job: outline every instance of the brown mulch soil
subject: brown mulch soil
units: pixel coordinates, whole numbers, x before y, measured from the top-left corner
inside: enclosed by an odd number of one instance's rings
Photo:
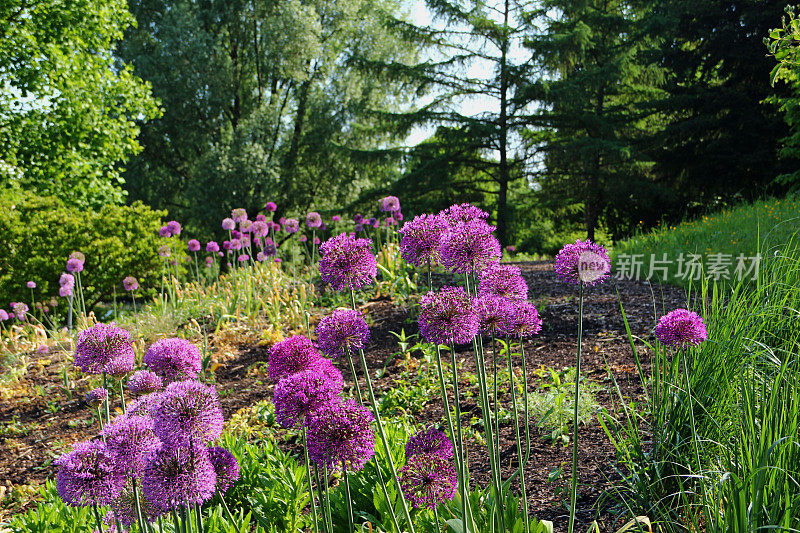
[[[74,442],[91,436],[96,430],[92,414],[76,393],[68,396],[63,377],[65,353],[52,352],[45,354],[28,354],[28,371],[19,384],[25,388],[8,400],[0,400],[0,492],[8,494],[14,486],[40,483],[56,474],[52,461]],[[607,369],[611,369],[626,401],[641,399],[642,388],[619,308],[618,292],[634,336],[649,337],[656,316],[685,304],[685,294],[680,289],[641,282],[613,280],[585,291],[583,353],[583,375],[597,384],[596,401],[613,415],[620,403]],[[530,298],[537,306],[544,324],[541,334],[524,345],[530,382],[534,381],[533,371],[545,367],[561,369],[575,365],[578,316],[577,289],[557,281],[550,262],[519,263],[530,288]],[[571,446],[544,439],[544,432],[534,425],[530,427],[533,442],[532,457],[525,470],[530,512],[538,518],[554,521],[555,531],[567,530],[568,485],[571,471]],[[580,429],[578,458],[580,481],[578,504],[579,531],[585,531],[592,520],[599,519],[602,531],[611,530],[616,518],[602,495],[618,477],[615,468],[615,451],[596,419]],[[226,417],[271,395],[271,388],[260,364],[267,359],[266,347],[245,343],[237,355],[216,370],[216,383]],[[396,339],[390,332],[404,329],[408,336],[418,332],[409,309],[396,307],[387,301],[375,301],[363,306],[373,321],[371,346],[366,355],[371,370],[387,366],[387,372],[374,383],[379,391],[390,388],[404,366],[391,358],[398,349]],[[488,486],[490,473],[484,449],[469,442],[469,462],[474,486]],[[513,423],[501,427],[501,455],[507,474],[515,469],[516,446]],[[443,424],[443,410],[438,395],[419,408],[417,422]],[[479,406],[471,399],[462,401],[463,420],[481,416]],[[474,373],[474,362],[470,347],[457,350],[464,369]],[[70,390],[88,390],[88,382],[73,373]],[[649,367],[647,348],[636,344],[646,373]],[[347,379],[351,375],[345,363],[339,366]],[[443,276],[435,281],[440,284],[453,281]]]

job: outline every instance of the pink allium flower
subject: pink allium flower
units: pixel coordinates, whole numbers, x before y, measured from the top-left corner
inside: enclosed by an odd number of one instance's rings
[[[306,219],[306,223],[308,227],[314,229],[319,228],[322,224],[322,218],[318,212],[308,212]]]
[[[205,258],[205,264],[207,268],[209,268],[213,265],[214,261],[214,258],[209,256]]]
[[[171,253],[171,249],[169,245],[163,245],[158,248],[158,255],[164,258],[166,258],[170,257]]]
[[[187,247],[190,252],[196,252],[200,250],[201,246],[200,242],[196,239],[192,239],[187,242]]]
[[[219,252],[220,248],[218,243],[214,241],[209,241],[206,246],[206,251],[212,253],[214,253]]]
[[[27,288],[31,289],[35,289],[36,287],[36,283],[33,281],[28,281],[26,284]]]
[[[83,271],[84,267],[84,261],[77,258],[70,258],[67,262],[66,267],[67,271],[71,273],[78,273]]]
[[[330,404],[327,408],[316,411],[307,417],[308,437],[308,452],[311,460],[334,470],[340,470],[343,462],[349,473],[361,470],[374,454],[374,433],[370,424],[374,419],[370,411],[349,398]]]
[[[159,236],[164,237],[169,237],[172,235],[168,226],[164,225],[159,230]]]
[[[265,206],[265,210],[270,212],[274,212],[277,210],[277,206],[275,202],[269,201],[271,202],[267,202]]]
[[[235,238],[230,241],[229,242],[229,246],[231,250],[241,250],[242,246],[242,242],[240,238]]]
[[[584,241],[578,240],[573,244],[567,244],[560,250],[555,259],[554,269],[559,279],[564,282],[578,284],[582,282],[586,285],[593,285],[601,283],[607,279],[611,268],[611,262],[608,254],[604,247],[588,240]]]
[[[356,214],[355,216],[354,214],[353,220],[355,224],[362,224],[364,221],[364,217],[360,214]]]
[[[139,285],[138,281],[135,277],[131,276],[127,276],[122,280],[123,288],[127,291],[134,291],[138,289]]]
[[[232,210],[231,217],[235,222],[240,223],[248,219],[247,211],[243,208],[237,208]]]
[[[156,341],[147,349],[142,362],[154,372],[163,378],[171,381],[197,377],[202,370],[202,358],[199,350],[194,344],[187,340],[179,338],[169,338]]]
[[[336,309],[331,315],[322,319],[316,329],[319,347],[322,352],[330,357],[346,356],[364,348],[369,340],[370,332],[361,312],[349,309]]]
[[[223,230],[225,230],[230,231],[235,229],[236,222],[231,218],[224,218],[222,222],[222,226]]]
[[[295,335],[273,345],[270,350],[268,366],[269,376],[272,381],[276,383],[281,379],[293,373],[318,367],[323,358],[312,341],[303,335]]]
[[[7,321],[9,318],[8,312],[2,309],[0,309],[0,321]]]
[[[313,240],[313,244],[315,245],[319,245],[321,243],[321,239],[320,241],[319,237],[315,237]]]
[[[283,428],[290,428],[303,423],[308,415],[318,410],[327,408],[338,399],[343,387],[343,378],[340,371],[333,377],[316,369],[310,369],[291,374],[281,379],[275,387],[273,401],[275,405],[276,420]]]
[[[181,224],[174,220],[167,223],[167,227],[169,231],[171,236],[176,236],[180,235],[182,228]]]
[[[663,316],[659,320],[655,330],[656,336],[661,343],[669,347],[676,348],[686,348],[690,346],[697,346],[708,339],[707,329],[702,319],[697,313],[684,309],[680,308],[674,310]]]
[[[283,226],[286,233],[293,234],[299,231],[299,220],[292,218],[284,219]]]
[[[60,296],[65,298],[73,296],[73,287],[69,286],[61,286],[58,291],[59,295]]]
[[[506,250],[511,253],[515,252],[516,251],[516,247],[513,245],[508,245],[507,247],[506,245]]]
[[[402,235],[400,245],[402,256],[407,262],[416,266],[422,266],[428,263],[436,263],[438,259],[438,248],[447,229],[446,221],[435,215],[420,215],[403,225],[399,232]]]
[[[338,215],[333,215],[332,218],[332,222],[339,222],[341,219],[342,218]]]
[[[387,196],[379,201],[379,206],[381,211],[391,213],[396,212],[400,210],[400,203],[398,198],[394,196]]]
[[[57,488],[59,495],[66,504],[75,507],[82,507],[94,505],[108,505],[120,494],[127,480],[126,474],[115,467],[113,455],[102,441],[78,442],[71,452],[66,453],[54,462],[59,468],[57,476]]]
[[[453,205],[446,209],[441,211],[438,216],[442,217],[450,226],[455,226],[460,223],[465,223],[477,220],[485,221],[489,217],[488,213],[475,206],[468,203],[457,205]]]
[[[528,294],[528,285],[522,277],[518,267],[510,265],[505,265],[498,263],[493,263],[479,273],[478,295],[482,297],[487,296],[500,296],[520,300],[527,300]]]
[[[84,395],[84,402],[91,407],[96,408],[103,404],[103,403],[108,397],[108,392],[105,388],[101,387],[96,388],[91,390]]]
[[[368,239],[359,239],[353,234],[343,233],[322,243],[319,248],[321,256],[319,268],[322,280],[338,292],[347,289],[355,290],[362,288],[374,282],[377,272],[377,262],[371,251],[372,241]]]
[[[269,227],[265,221],[257,221],[252,224],[251,228],[251,232],[257,237],[261,238],[266,237],[269,233]]]
[[[110,365],[115,360],[120,360],[127,366],[133,366],[135,359],[135,354],[130,334],[129,332],[112,324],[99,323],[82,331],[79,336],[74,357],[74,364],[84,372],[91,374],[99,374],[111,370]]]
[[[420,332],[427,341],[437,344],[464,344],[470,342],[478,332],[479,326],[478,318],[473,308],[471,300],[462,287],[445,287],[438,292],[431,291],[420,300],[421,309],[419,319]]]
[[[70,274],[66,273],[62,273],[59,280],[60,287],[67,287],[71,289],[74,288],[75,282],[74,276]]]
[[[264,214],[260,213],[256,215],[256,221],[258,222],[262,222],[266,223],[267,222],[267,218]]]
[[[499,242],[492,233],[496,229],[482,220],[472,220],[467,222],[460,222],[450,226],[449,231],[444,234],[439,249],[442,265],[449,270],[460,273],[479,272],[491,264],[499,261],[502,252]]]
[[[248,254],[241,254],[237,259],[239,263],[243,262],[246,262],[250,260],[250,258]]]
[[[408,461],[399,471],[401,487],[405,496],[412,504],[413,508],[424,508],[435,509],[438,505],[455,497],[458,479],[452,459],[448,459],[436,454],[428,454],[423,453],[412,456]]]
[[[299,237],[299,241],[302,242],[306,242],[308,241],[308,237],[306,235],[302,235]]]

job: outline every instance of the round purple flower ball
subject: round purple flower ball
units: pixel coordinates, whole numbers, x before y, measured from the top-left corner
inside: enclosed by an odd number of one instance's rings
[[[159,247],[157,252],[160,257],[166,258],[170,257],[171,253],[171,249],[169,245],[163,245]]]
[[[490,217],[488,213],[475,206],[468,203],[462,204],[455,204],[441,211],[438,216],[442,217],[450,226],[455,226],[461,223],[465,223],[478,220],[483,222]]]
[[[560,250],[555,259],[554,269],[559,279],[567,283],[593,285],[601,283],[607,279],[611,268],[611,262],[608,254],[604,247],[588,240],[584,241],[578,239],[575,243],[567,244]]]
[[[153,508],[154,514],[161,515],[184,506],[200,504],[212,497],[216,488],[216,474],[206,447],[194,445],[191,447],[163,447],[153,455],[142,476],[142,490],[145,498]]]
[[[214,388],[193,380],[170,383],[161,395],[160,400],[153,414],[154,425],[152,430],[166,445],[174,447],[188,445],[192,442],[199,442],[207,444],[219,438],[223,428],[223,415],[217,394]]]
[[[222,226],[223,230],[225,230],[230,231],[235,229],[236,222],[231,218],[224,218],[222,222]]]
[[[542,326],[542,321],[535,306],[527,301],[515,301],[516,308],[512,316],[513,322],[510,327],[509,334],[517,338],[527,338],[540,333]]]
[[[265,221],[258,221],[258,220],[252,224],[251,229],[252,234],[260,238],[266,237],[269,233],[269,227]]]
[[[164,225],[159,230],[159,236],[164,237],[169,237],[172,235],[168,226]]]
[[[408,461],[399,471],[400,484],[404,494],[414,508],[424,508],[435,509],[439,504],[453,499],[456,493],[457,475],[452,459],[448,459],[436,454],[421,453],[413,456]]]
[[[281,379],[275,387],[273,401],[275,405],[276,420],[283,428],[290,428],[302,423],[308,415],[320,409],[325,408],[332,402],[336,401],[343,388],[343,378],[340,372],[334,378],[316,369],[310,369],[291,374]]]
[[[197,377],[202,370],[202,359],[199,349],[192,343],[184,339],[176,338],[168,338],[157,341],[150,346],[143,357],[143,363],[164,379],[169,381],[182,380]]]
[[[241,254],[237,259],[238,262],[246,262],[250,260],[250,258],[248,254]]]
[[[322,226],[322,219],[321,215],[317,212],[311,212],[307,214],[306,221],[307,227],[314,229],[318,228]]]
[[[374,416],[368,410],[351,399],[330,403],[327,408],[316,411],[307,418],[308,438],[308,451],[310,459],[320,465],[324,465],[335,470],[340,470],[343,463],[349,472],[360,471],[374,454],[375,437],[371,425]]]
[[[333,215],[331,220],[333,221],[331,222],[337,222],[341,221],[341,217],[338,215]]]
[[[138,370],[128,380],[127,385],[130,391],[134,394],[147,394],[161,390],[163,387],[163,381],[161,377],[153,372],[146,370]]]
[[[429,426],[410,437],[405,447],[406,460],[410,460],[414,455],[421,454],[437,454],[446,459],[451,459],[454,455],[453,444],[449,437],[443,432],[432,426]]]
[[[247,211],[243,208],[237,208],[232,210],[231,217],[235,222],[240,223],[248,219]]]
[[[322,319],[316,329],[319,347],[322,352],[330,357],[337,357],[352,354],[358,350],[364,349],[370,338],[370,331],[360,311],[348,309],[336,309],[331,315]]]
[[[155,414],[162,397],[160,392],[153,392],[142,396],[141,396],[127,405],[126,415],[131,416],[147,416],[152,418]]]
[[[61,286],[58,291],[59,295],[60,296],[65,298],[73,296],[73,287],[69,286]]]
[[[123,415],[107,426],[100,433],[104,438],[108,449],[111,454],[115,468],[129,476],[140,476],[152,455],[161,448],[162,443],[154,432],[154,421],[150,416]]]
[[[201,246],[200,242],[196,239],[190,239],[187,243],[187,247],[190,252],[196,252],[200,250]]]
[[[240,478],[240,466],[234,455],[228,450],[222,447],[210,447],[208,450],[209,459],[216,473],[216,490],[220,493],[224,493]]]
[[[473,299],[473,308],[478,318],[481,333],[498,337],[510,334],[515,323],[515,316],[517,309],[515,301],[501,296],[485,296]]]
[[[76,443],[73,450],[63,455],[54,462],[59,468],[57,476],[57,490],[59,495],[66,504],[75,507],[81,507],[93,505],[108,505],[121,493],[127,479],[124,473],[116,468],[113,455],[102,440]]]
[[[206,245],[206,251],[211,253],[215,253],[220,251],[220,248],[218,243],[214,241],[209,241]]]
[[[100,406],[108,397],[108,391],[102,387],[98,387],[87,392],[84,396],[84,400],[90,407],[96,408]]]
[[[303,335],[295,335],[273,345],[270,350],[268,366],[269,376],[272,381],[276,383],[281,379],[293,373],[314,368],[323,358],[312,341]]]
[[[2,309],[0,309],[0,321],[5,321],[9,319],[9,317],[8,312]]]
[[[527,300],[528,294],[528,285],[522,277],[518,267],[510,265],[504,265],[499,263],[495,263],[490,265],[479,273],[478,295],[482,297],[489,296],[499,296],[517,300]]]
[[[442,265],[450,271],[460,273],[479,272],[488,266],[498,261],[502,254],[501,248],[498,239],[491,233],[496,229],[482,220],[473,220],[466,222],[461,222],[450,227],[449,231],[444,234],[439,249]]]
[[[293,218],[289,218],[284,220],[283,227],[286,233],[293,234],[299,232],[299,221]]]
[[[299,241],[304,243],[308,241],[308,237],[306,235],[302,235],[299,237]]]
[[[181,234],[182,228],[181,224],[176,221],[172,220],[174,221],[169,221],[166,226],[169,230],[171,236],[177,236]]]
[[[33,281],[28,281],[26,284],[27,288],[31,289],[35,289],[36,287],[36,283]]]
[[[73,363],[84,372],[91,374],[98,374],[112,370],[110,363],[117,359],[117,365],[133,367],[135,359],[135,353],[129,332],[112,324],[99,323],[80,332]]]
[[[83,271],[84,267],[84,261],[77,258],[70,258],[67,262],[66,267],[67,271],[71,273],[78,273]]]
[[[400,247],[403,258],[409,263],[419,267],[431,263],[435,263],[439,260],[438,249],[444,235],[447,230],[447,223],[437,215],[421,215],[406,223],[399,231],[401,235]]]
[[[395,212],[400,211],[400,204],[399,199],[395,196],[386,196],[379,201],[379,206],[381,211],[386,212],[394,213]]]
[[[336,291],[341,291],[347,289],[354,290],[362,288],[374,282],[377,272],[377,262],[371,251],[372,241],[368,239],[356,238],[354,234],[343,233],[326,241],[320,245],[320,251],[321,257],[319,267],[322,280],[327,283]]]
[[[656,336],[661,343],[672,348],[686,348],[690,346],[696,346],[707,340],[708,336],[706,327],[703,320],[697,313],[684,309],[680,308],[672,311],[660,318],[656,326],[655,332]]]
[[[271,202],[267,202],[264,209],[267,211],[271,212],[275,212],[277,210],[277,206],[275,202],[269,201]]]
[[[139,285],[138,281],[135,277],[131,276],[127,276],[122,280],[123,288],[127,291],[134,291],[138,289]]]
[[[464,344],[470,342],[478,332],[479,326],[478,318],[473,308],[471,300],[462,287],[444,287],[438,292],[430,292],[422,298],[420,302],[421,310],[419,318],[420,332],[427,341],[437,344]]]

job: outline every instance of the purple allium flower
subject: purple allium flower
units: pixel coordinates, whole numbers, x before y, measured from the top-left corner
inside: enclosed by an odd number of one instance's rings
[[[277,206],[275,202],[269,201],[271,202],[267,202],[264,209],[267,211],[271,212],[275,212],[277,210]]]
[[[218,439],[222,432],[224,420],[217,393],[214,388],[193,380],[170,383],[161,395],[160,401],[153,415],[155,434],[168,446],[182,446],[194,441],[206,444]]]
[[[6,310],[0,309],[0,321],[5,321],[9,319],[9,316]]]
[[[656,326],[655,332],[656,336],[661,343],[669,347],[676,348],[686,348],[690,346],[697,346],[708,339],[707,329],[702,319],[697,313],[684,309],[680,308],[672,311],[660,318]]]
[[[232,231],[235,227],[235,221],[231,218],[224,218],[222,222],[222,226],[223,230]]]
[[[144,370],[138,370],[128,380],[127,384],[130,391],[134,394],[148,394],[163,389],[163,379],[152,371]]]
[[[143,358],[143,363],[148,366],[151,370],[166,380],[172,381],[196,378],[202,370],[202,359],[199,349],[192,343],[187,340],[178,338],[167,338],[155,342],[148,349]]]
[[[369,224],[374,228],[376,229],[380,228],[380,222],[377,218],[373,217],[372,216],[369,220]]]
[[[128,364],[132,367],[135,360],[134,350],[129,332],[112,324],[98,323],[80,333],[75,352],[74,364],[84,372],[94,374],[106,372],[110,369],[109,364],[114,360],[120,360],[121,363]]]
[[[511,325],[508,333],[517,338],[522,338],[531,337],[537,334],[541,331],[542,321],[535,306],[527,301],[515,301],[516,308],[512,316],[513,321]]]
[[[207,268],[209,268],[213,265],[214,261],[214,258],[209,256],[205,258],[205,264]]]
[[[453,499],[456,493],[457,475],[452,459],[448,459],[436,454],[421,453],[413,456],[408,461],[399,471],[401,487],[405,496],[412,504],[414,508],[424,508],[435,509],[439,504]]]
[[[314,229],[318,228],[322,226],[322,218],[318,212],[308,212],[306,219],[306,223],[309,228],[314,228]]]
[[[230,246],[230,250],[241,250],[242,246],[242,241],[238,238],[234,238],[229,242]]]
[[[489,265],[499,260],[502,252],[499,242],[493,234],[494,228],[482,220],[473,220],[467,222],[459,223],[451,226],[449,231],[444,234],[439,249],[442,266],[454,272],[463,273],[481,271]]]
[[[496,337],[505,335],[510,333],[515,323],[515,315],[517,308],[515,301],[501,296],[486,296],[473,299],[473,309],[478,317],[481,333],[491,335]]]
[[[355,224],[362,224],[364,221],[364,217],[360,214],[356,214],[355,216],[354,214],[353,220]]]
[[[506,250],[511,253],[513,253],[516,251],[516,247],[513,245],[508,245],[507,247],[506,245]]]
[[[73,450],[63,455],[53,463],[59,466],[57,477],[57,488],[59,495],[65,503],[71,506],[78,507],[93,505],[108,505],[120,494],[126,482],[126,476],[114,466],[113,455],[102,440],[76,443]]]
[[[77,258],[70,258],[67,262],[66,267],[67,271],[71,273],[78,273],[84,270],[84,261]]]
[[[240,467],[238,462],[234,455],[228,450],[222,447],[210,447],[208,450],[209,459],[216,473],[216,490],[221,493],[225,493],[240,477]]]
[[[286,233],[293,234],[299,231],[299,220],[292,218],[288,218],[283,222],[283,226]]]
[[[134,291],[138,289],[139,285],[138,281],[135,277],[131,276],[127,276],[122,280],[123,288],[127,291]]]
[[[73,275],[66,273],[62,273],[59,280],[60,287],[68,287],[69,289],[73,289],[75,285],[75,280]]]
[[[521,300],[526,300],[528,295],[528,288],[527,284],[520,274],[520,269],[516,266],[494,263],[486,267],[479,275],[478,295],[482,297],[489,296],[500,296],[512,299]]]
[[[316,329],[319,347],[322,352],[330,357],[337,357],[355,353],[357,350],[364,349],[369,340],[370,332],[361,312],[356,310],[346,309],[336,309],[331,315],[322,319]]]
[[[588,240],[584,241],[578,239],[575,243],[565,245],[556,256],[554,268],[559,279],[564,282],[577,284],[582,282],[586,285],[593,285],[601,283],[607,279],[611,268],[610,258],[604,247]]]
[[[252,228],[252,222],[248,220],[244,220],[239,223],[239,225],[240,231],[243,233],[247,233],[251,232]]]
[[[490,217],[488,213],[475,206],[468,203],[459,204],[455,204],[441,211],[439,214],[450,226],[455,226],[461,223],[470,222],[476,220],[480,220],[484,221]]]
[[[430,292],[421,299],[420,303],[421,309],[419,319],[420,332],[427,341],[438,344],[464,344],[470,342],[478,332],[479,326],[478,318],[473,308],[471,300],[462,287],[444,287],[438,292]]]
[[[65,298],[70,297],[73,295],[73,287],[67,286],[61,286],[58,291],[60,296]]]
[[[189,506],[202,503],[213,496],[216,486],[216,474],[205,447],[195,445],[191,447],[163,447],[155,453],[142,475],[142,490],[145,498],[150,504],[157,515],[166,513],[185,505]]]
[[[364,229],[362,224],[356,224],[354,225],[354,229],[356,232],[360,232]]]
[[[108,526],[107,533],[129,533],[128,528],[138,521],[136,506],[136,498],[131,487],[126,486],[121,493],[110,505],[111,509],[105,516],[102,521]],[[152,505],[140,494],[139,497],[143,518],[149,522],[153,522],[157,519],[157,515],[153,511]],[[124,526],[121,532],[116,529],[116,520],[119,520],[120,524]],[[95,529],[94,533],[101,533]]]
[[[31,289],[35,289],[36,287],[36,283],[33,281],[28,281],[26,284],[27,288]]]
[[[379,201],[379,206],[381,211],[386,212],[394,213],[400,210],[400,203],[398,198],[394,196],[386,196]]]
[[[338,215],[333,215],[331,220],[333,221],[331,222],[339,222],[341,219],[342,218]]]
[[[438,259],[438,248],[447,229],[447,223],[437,215],[420,215],[403,225],[399,232],[402,236],[400,244],[402,256],[407,262],[416,266],[422,266],[428,263],[436,263]]]
[[[321,258],[319,267],[322,280],[330,285],[336,291],[360,289],[372,283],[377,275],[377,262],[371,251],[372,241],[368,239],[356,238],[354,234],[343,233],[326,241],[320,245]]]
[[[321,243],[321,239],[320,241],[319,237],[315,237],[313,240],[313,244],[315,245],[319,245]]]
[[[25,303],[21,302],[13,302],[9,304],[11,308],[14,312],[18,320],[22,321],[26,321],[26,315],[29,311],[29,307]]]
[[[187,247],[190,252],[196,252],[200,250],[201,246],[200,242],[196,239],[192,239],[187,242]]]
[[[306,242],[308,241],[308,237],[306,235],[302,235],[299,237],[299,241],[302,242]]]
[[[334,377],[315,369],[310,369],[291,374],[281,379],[275,387],[273,401],[275,405],[276,421],[285,428],[290,428],[302,423],[308,414],[326,407],[337,399],[343,388],[343,378],[340,372]]]
[[[172,235],[168,226],[164,225],[159,230],[159,236],[164,237],[169,237]]]
[[[321,357],[316,347],[312,341],[306,337],[301,335],[295,335],[273,345],[270,350],[268,367],[270,379],[276,383],[281,379],[293,373],[312,368],[316,359]]]
[[[87,404],[92,407],[95,408],[99,407],[108,397],[108,392],[104,387],[99,387],[89,391],[84,395],[84,399]]]
[[[242,254],[237,258],[238,262],[244,262],[249,261],[250,257],[246,254]]]
[[[391,213],[392,218],[397,221],[401,221],[404,219],[403,215],[401,211],[398,211]]]
[[[148,463],[152,455],[161,448],[162,443],[154,432],[154,420],[148,416],[123,415],[104,428],[101,433],[112,456],[115,468],[126,475],[139,477]]]
[[[252,224],[251,231],[255,236],[261,238],[266,237],[269,233],[269,227],[265,221],[257,221]]]
[[[161,400],[161,392],[154,392],[152,393],[146,394],[131,402],[127,406],[126,415],[131,416],[147,416],[152,417],[156,412]]]
[[[220,248],[218,243],[214,241],[209,241],[206,246],[206,251],[212,253],[214,253],[219,252]]]
[[[307,418],[308,436],[308,451],[310,459],[318,464],[337,470],[341,468],[343,461],[349,472],[360,470],[374,454],[374,433],[371,427],[373,416],[368,410],[351,399],[333,402],[327,408],[315,412]]]
[[[166,258],[170,257],[171,253],[171,249],[169,245],[163,245],[158,248],[158,255],[164,258]]]
[[[266,260],[269,257],[264,252],[260,251],[256,254],[256,259],[258,262],[262,262]]]
[[[423,453],[428,454],[437,454],[446,459],[451,459],[454,455],[453,444],[449,437],[443,432],[432,426],[429,426],[410,437],[405,447],[406,460],[410,460],[415,455]]]
[[[114,378],[120,380],[134,371],[135,365],[134,357],[118,357],[111,360],[104,368],[104,372]]]
[[[286,220],[286,218],[284,217],[280,217],[278,221],[280,224],[284,224]]]
[[[243,208],[237,208],[232,210],[231,217],[235,222],[239,223],[244,221],[248,219],[247,211]]]
[[[176,221],[172,220],[174,221],[169,221],[167,224],[167,228],[169,229],[170,235],[175,236],[177,236],[181,234],[182,228],[181,224]]]

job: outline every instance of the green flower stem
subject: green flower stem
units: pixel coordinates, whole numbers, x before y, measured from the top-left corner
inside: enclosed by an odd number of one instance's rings
[[[454,399],[456,415],[456,426],[458,445],[458,454],[462,456],[461,463],[461,470],[459,480],[461,484],[463,523],[465,533],[469,533],[471,520],[469,509],[468,495],[469,489],[468,458],[468,454],[464,443],[461,419],[460,398],[455,347],[452,341],[450,346],[451,352],[452,378],[454,393]]]
[[[363,400],[361,391],[358,383],[357,376],[354,363],[352,358],[352,354],[348,350],[346,355],[348,360],[355,387],[356,394],[359,405],[363,405]]]
[[[579,323],[577,345],[577,355],[575,379],[575,387],[573,417],[573,441],[571,482],[570,505],[570,512],[568,526],[568,533],[574,533],[576,510],[578,475],[577,469],[578,465],[577,457],[578,451],[578,422],[580,371],[581,373],[581,350],[583,326],[583,282],[579,281]]]
[[[103,383],[103,387],[106,391],[106,397],[104,401],[104,406],[106,421],[106,423],[110,423],[110,405],[109,398],[110,394],[108,391],[107,378],[107,374],[103,371],[102,377]]]
[[[191,512],[187,504],[182,507],[182,515],[184,527],[186,533],[192,533],[193,528],[191,518]]]
[[[197,523],[197,527],[198,533],[205,533],[203,522],[202,518],[201,505],[198,504],[195,508],[196,517]]]
[[[223,507],[229,520],[234,524],[236,523],[236,520],[230,510],[230,509],[227,504],[222,493],[220,491],[219,495],[221,503],[222,501]]]
[[[120,397],[123,414],[126,412],[126,404],[124,396],[124,389],[122,381],[123,380],[119,380]]]
[[[441,350],[438,344],[436,350],[437,365],[440,387],[442,395],[443,407],[446,416],[450,438],[452,440],[457,471],[459,472],[459,480],[461,477],[462,470],[461,461],[462,457],[459,452],[460,448],[458,445],[455,429],[452,419],[451,411],[447,394],[447,389],[444,377],[442,361],[441,360]]]
[[[350,491],[349,480],[346,463],[342,459],[341,464],[343,471],[344,482],[346,493],[346,497],[348,512],[348,527],[349,525],[348,533],[352,533],[354,531],[353,518],[353,513],[351,495]]]
[[[132,488],[134,497],[134,501],[136,512],[137,519],[139,526],[140,531],[144,532],[148,530],[146,530],[142,512],[141,503],[139,496],[137,484],[137,480],[135,476],[132,477]]]
[[[330,501],[330,491],[328,481],[328,474],[327,465],[324,465],[323,478],[325,494],[325,498],[327,518],[327,527],[328,533],[333,533],[333,528],[332,515]]]
[[[515,431],[519,468],[521,495],[523,502],[525,530],[526,533],[530,532],[529,513],[529,509],[526,490],[524,464],[522,450],[522,440],[519,422],[519,416],[516,397],[515,383],[513,371],[512,359],[511,355],[510,342],[507,342],[507,361],[509,374],[511,382],[510,387],[512,397],[515,425]]]
[[[304,457],[308,479],[308,488],[312,512],[314,533],[319,533],[317,509],[314,497],[314,493],[312,485],[312,477],[311,466],[308,452],[307,441],[307,430],[305,426],[303,426],[302,434],[303,438]]]
[[[523,466],[529,461],[531,452],[530,423],[530,415],[528,393],[527,366],[524,351],[524,340],[520,338],[520,346],[522,363],[523,381],[524,388],[523,393],[524,409],[525,427],[526,449],[525,457],[523,462]]]
[[[690,378],[688,368],[688,349],[684,349],[681,354],[683,365],[689,404],[690,417],[692,426],[692,439],[694,446],[695,457],[697,465],[697,470],[701,497],[703,501],[703,508],[706,521],[706,524],[712,524],[711,519],[708,512],[709,504],[706,497],[706,493],[701,474],[702,469],[701,456],[698,442],[699,440],[696,427],[696,423],[694,413],[693,398],[691,390]]]
[[[496,338],[492,334],[493,376],[493,412],[495,435],[495,448],[497,451],[496,459],[497,463],[497,471],[501,481],[502,481],[502,473],[500,461],[500,436],[499,415],[498,382],[498,365],[497,361],[498,357],[497,344]]]
[[[102,532],[103,531],[102,520],[101,520],[97,505],[93,503],[92,508],[93,513],[98,529],[98,531]]]

